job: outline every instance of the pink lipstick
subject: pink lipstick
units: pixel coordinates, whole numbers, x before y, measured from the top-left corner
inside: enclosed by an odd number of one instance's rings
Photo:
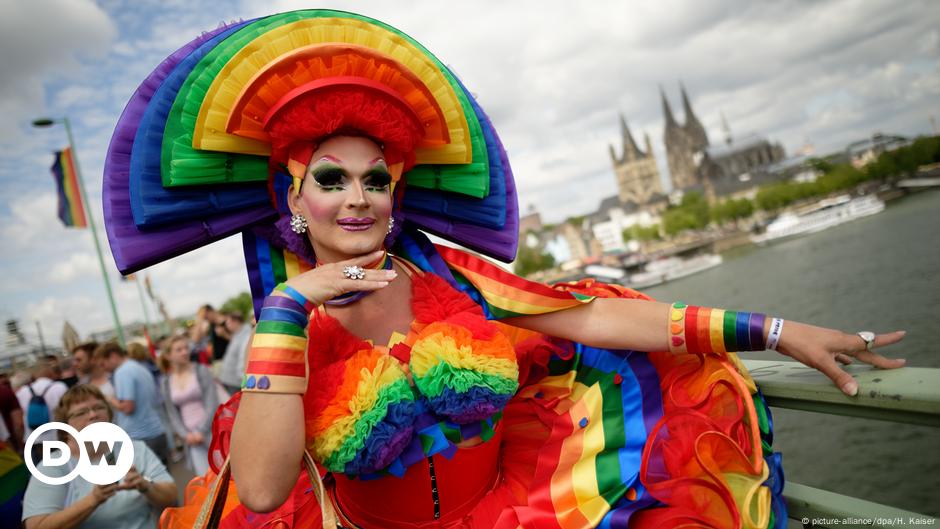
[[[347,231],[364,231],[370,229],[375,222],[375,219],[369,218],[346,217],[338,220],[337,222],[341,228]]]

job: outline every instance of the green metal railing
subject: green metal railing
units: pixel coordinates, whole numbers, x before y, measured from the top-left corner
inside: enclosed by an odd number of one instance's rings
[[[881,370],[863,366],[846,366],[846,370],[855,377],[859,384],[859,394],[854,397],[847,397],[833,385],[831,381],[819,372],[796,362],[779,361],[745,360],[745,364],[753,377],[759,384],[769,406],[823,413],[929,426],[940,427],[940,369],[922,368],[903,368],[895,370]],[[799,521],[806,527],[922,527],[939,526],[936,518],[787,481],[784,491],[790,518]]]

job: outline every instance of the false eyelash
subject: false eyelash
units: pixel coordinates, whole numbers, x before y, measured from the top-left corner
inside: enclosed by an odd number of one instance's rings
[[[382,170],[376,170],[368,174],[365,184],[366,187],[378,189],[386,189],[391,183],[392,179],[390,174]]]
[[[325,168],[312,174],[315,183],[322,188],[331,188],[344,187],[343,182],[345,176],[342,170],[335,168]]]

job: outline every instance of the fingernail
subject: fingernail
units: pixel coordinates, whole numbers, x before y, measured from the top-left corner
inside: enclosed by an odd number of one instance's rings
[[[898,331],[902,336],[906,335],[907,331],[905,330],[900,330],[902,331]]]
[[[854,396],[857,394],[858,390],[857,384],[853,382],[848,382],[842,386],[842,391],[850,396]]]

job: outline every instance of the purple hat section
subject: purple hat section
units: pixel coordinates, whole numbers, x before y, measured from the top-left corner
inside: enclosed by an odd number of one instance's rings
[[[416,211],[406,211],[406,217],[408,221],[427,231],[476,251],[508,263],[515,259],[518,243],[518,202],[512,173],[506,152],[490,120],[468,92],[468,96],[485,132],[488,128],[492,133],[492,145],[487,135],[487,145],[490,161],[490,173],[505,174],[505,223],[502,229],[492,229]],[[497,152],[492,152],[491,147]]]
[[[505,172],[499,160],[498,141],[495,131],[491,124],[483,119],[483,111],[468,92],[468,98],[480,123],[489,161],[489,194],[483,199],[472,197],[457,193],[414,187],[407,188],[403,200],[403,208],[405,212],[414,211],[499,230],[505,227],[507,214]]]
[[[163,135],[168,115],[181,86],[199,61],[221,41],[249,22],[245,22],[226,29],[200,45],[175,66],[150,99],[136,128],[130,163],[130,196],[132,212],[135,223],[140,230],[148,230],[158,226],[174,224],[184,220],[205,218],[215,214],[268,204],[267,190],[264,183],[211,186],[164,188],[161,173],[161,154]]]
[[[124,275],[195,249],[232,234],[251,224],[271,217],[274,212],[270,206],[256,207],[238,213],[214,216],[201,221],[191,221],[181,225],[143,232],[136,227],[131,210],[129,189],[131,152],[138,125],[145,110],[153,95],[176,65],[203,43],[229,28],[221,27],[211,32],[205,33],[179,49],[158,65],[136,90],[121,115],[110,144],[105,163],[103,187],[103,209],[108,238],[117,267]]]

